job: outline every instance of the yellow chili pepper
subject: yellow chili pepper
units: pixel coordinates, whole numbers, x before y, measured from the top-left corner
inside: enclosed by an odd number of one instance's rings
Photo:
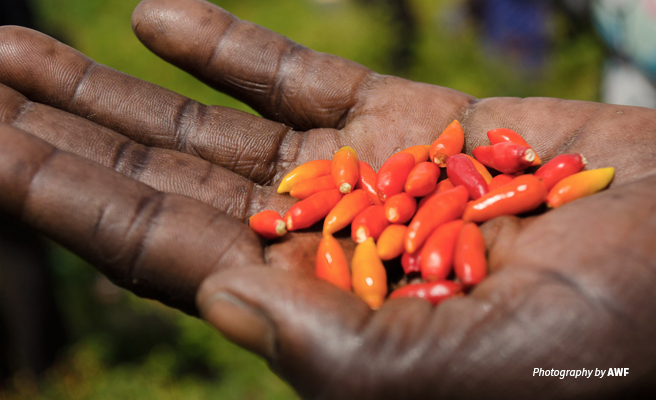
[[[614,176],[614,168],[610,167],[579,172],[563,179],[556,184],[549,192],[547,196],[546,202],[549,207],[556,208],[574,200],[593,194],[605,188],[610,183]]]
[[[352,281],[353,291],[369,305],[372,309],[376,309],[380,308],[387,293],[387,280],[386,271],[378,255],[374,241],[371,237],[356,246],[351,265]]]

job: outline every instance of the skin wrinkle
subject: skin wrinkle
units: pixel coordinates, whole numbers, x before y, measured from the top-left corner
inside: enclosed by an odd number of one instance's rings
[[[285,82],[290,72],[295,70],[291,67],[295,64],[288,61],[294,58],[297,52],[301,51],[303,46],[296,43],[287,44],[286,49],[280,56],[276,65],[276,69],[273,80],[268,107],[265,104],[265,108],[271,108],[269,115],[281,116],[282,104],[284,98]]]
[[[188,152],[187,141],[191,130],[195,127],[194,124],[189,123],[190,120],[200,122],[199,113],[200,113],[199,109],[205,108],[197,102],[191,99],[186,99],[183,104],[179,106],[174,115],[173,121],[174,133],[173,137],[174,149],[183,152],[187,152],[198,157],[196,150],[192,147],[193,152]]]
[[[585,129],[590,122],[594,121],[596,116],[602,111],[603,106],[598,106],[595,110],[591,115],[587,116],[583,123],[572,131],[572,133],[567,135],[565,141],[556,149],[556,154],[566,154],[569,148],[571,148],[581,135],[586,133]]]
[[[206,73],[212,71],[211,66],[218,64],[216,61],[217,60],[226,40],[230,34],[231,35],[236,26],[243,22],[237,17],[230,14],[228,26],[224,28],[222,33],[207,61],[206,61],[204,69]],[[212,12],[212,10],[209,11]]]
[[[27,189],[17,211],[17,215],[20,215],[19,219],[23,221],[27,220],[26,216],[24,213],[25,206],[29,203],[33,189],[34,184],[37,178],[43,170],[47,168],[52,161],[61,151],[56,148],[51,146],[48,153],[46,154],[44,159],[41,160],[40,159],[35,171],[29,179],[29,182],[27,186]]]
[[[74,110],[78,99],[84,90],[87,82],[92,78],[98,64],[92,60],[88,60],[88,63],[84,69],[79,79],[74,84],[74,90],[70,99],[66,104],[65,110]],[[91,116],[87,116],[88,119]]]

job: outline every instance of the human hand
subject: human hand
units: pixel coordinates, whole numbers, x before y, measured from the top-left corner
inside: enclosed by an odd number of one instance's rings
[[[198,285],[205,280],[197,301],[206,318],[235,341],[259,353],[305,397],[351,398],[442,397],[591,397],[598,392],[608,396],[651,388],[654,355],[653,286],[655,177],[656,113],[652,110],[548,99],[475,99],[452,90],[379,75],[350,62],[308,50],[200,1],[160,1],[143,2],[132,17],[136,32],[147,47],[211,85],[247,102],[272,122],[222,108],[206,108],[177,95],[98,65],[61,45],[30,31],[3,28],[0,32],[0,79],[2,83],[0,118],[79,157],[57,151],[33,137],[5,127],[1,129],[0,178],[2,207],[84,255],[125,287],[189,311]],[[266,265],[293,270],[311,269],[318,236],[311,233],[295,233],[266,249],[239,220],[266,207],[284,211],[291,201],[265,185],[275,182],[293,166],[312,159],[329,158],[340,145],[354,146],[361,158],[378,168],[396,149],[429,142],[455,117],[464,124],[468,151],[485,142],[485,131],[504,126],[521,132],[545,161],[560,153],[582,152],[592,168],[614,166],[618,172],[610,190],[531,219],[501,218],[484,224],[493,274],[466,298],[454,299],[435,308],[414,299],[391,300],[375,313],[360,300],[304,273],[288,273],[257,267]],[[596,381],[531,377],[535,367],[563,369],[630,367],[629,377]],[[36,103],[25,102],[18,91]]]

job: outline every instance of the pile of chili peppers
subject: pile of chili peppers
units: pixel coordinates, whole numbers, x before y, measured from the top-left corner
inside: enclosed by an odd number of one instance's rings
[[[323,237],[318,248],[316,263],[316,275],[345,290],[352,290],[374,309],[380,308],[388,293],[387,273],[383,261],[398,259],[410,283],[393,291],[388,297],[418,297],[437,304],[447,298],[462,294],[483,280],[488,274],[485,240],[478,224],[499,216],[520,214],[534,210],[546,203],[547,207],[554,208],[604,189],[614,176],[614,168],[603,168],[583,171],[587,161],[579,154],[565,154],[557,156],[537,169],[534,174],[524,173],[527,168],[541,166],[541,159],[519,134],[509,129],[494,129],[487,133],[491,145],[474,148],[472,157],[463,153],[464,133],[460,123],[455,119],[431,145],[412,146],[391,156],[376,173],[368,163],[360,161],[352,147],[343,147],[335,153],[332,160],[314,160],[297,167],[284,177],[277,193],[287,193],[300,200],[282,217],[274,211],[266,210],[251,217],[248,225],[264,238],[275,239],[290,231],[308,228],[323,220]],[[338,241],[332,235],[350,225],[352,238],[357,244],[350,265]],[[446,169],[446,178],[440,181],[441,169]],[[499,173],[493,177],[488,168]]]

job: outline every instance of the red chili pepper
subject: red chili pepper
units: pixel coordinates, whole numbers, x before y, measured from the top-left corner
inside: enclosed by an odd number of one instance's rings
[[[398,223],[403,224],[410,220],[415,214],[417,207],[417,202],[415,198],[404,192],[402,192],[391,197],[386,201],[384,207],[387,220],[393,223]]]
[[[271,210],[264,210],[250,217],[248,221],[249,226],[257,233],[261,236],[268,239],[274,239],[284,235],[287,231],[285,223],[279,213]]]
[[[356,190],[346,195],[335,205],[325,217],[323,229],[323,234],[332,234],[348,226],[359,213],[369,207],[371,203],[366,193],[362,190]]]
[[[403,191],[408,175],[415,165],[415,158],[411,154],[405,153],[397,153],[388,159],[381,167],[378,172],[376,183],[376,189],[381,201],[385,202],[390,197]]]
[[[448,157],[461,153],[464,143],[464,132],[458,120],[453,120],[440,135],[431,145],[429,153],[431,161],[440,166],[445,168]]]
[[[421,274],[423,279],[428,281],[443,280],[448,276],[452,269],[455,246],[458,234],[464,223],[462,220],[456,220],[444,224],[436,228],[426,241],[422,249],[421,256]]]
[[[536,176],[543,180],[548,191],[552,189],[559,181],[582,170],[586,164],[585,158],[580,154],[563,154],[555,157],[538,169],[535,173]]]
[[[610,183],[614,176],[614,168],[610,167],[579,172],[564,179],[556,184],[549,192],[547,198],[547,204],[549,207],[556,208],[572,201],[595,193],[603,189]]]
[[[455,248],[454,263],[455,274],[463,285],[468,286],[472,286],[477,284],[484,279],[487,274],[486,243],[482,233],[479,227],[475,223],[469,222],[464,225],[459,233]]]
[[[467,156],[463,154],[461,154],[448,157],[446,170],[449,179],[455,186],[464,186],[467,190],[471,199],[477,199],[484,195],[488,192],[488,186],[484,178],[476,169],[474,165]]]
[[[391,260],[401,255],[404,251],[404,238],[407,226],[400,224],[391,224],[384,229],[377,241],[377,252],[381,260]]]
[[[483,222],[502,215],[514,215],[529,211],[534,209],[544,202],[547,196],[546,188],[542,180],[532,175],[529,174],[516,177],[513,181],[499,188],[476,200],[472,201],[468,204],[463,216],[464,221]]]
[[[485,180],[488,186],[493,178],[492,176],[486,167],[472,156],[466,155],[467,157],[473,164],[476,169],[481,175]]]
[[[352,281],[353,291],[369,305],[372,309],[376,309],[380,308],[387,293],[387,280],[386,271],[382,263],[377,254],[376,246],[372,238],[368,238],[366,241],[356,246],[352,261]]]
[[[363,243],[367,238],[372,237],[376,242],[378,240],[384,230],[388,227],[389,223],[385,214],[385,207],[381,205],[371,205],[359,213],[353,220],[351,224],[351,238],[357,243]]]
[[[430,162],[420,162],[410,171],[405,184],[405,192],[414,197],[422,197],[432,192],[435,188],[440,172],[440,168],[436,165]]]
[[[503,142],[490,146],[479,146],[473,150],[474,157],[479,160],[482,164],[495,169],[503,173],[511,174],[519,172],[525,169],[531,165],[535,159],[536,153],[530,147],[520,145],[510,142]]]
[[[321,191],[330,190],[335,188],[334,178],[330,175],[324,176],[301,182],[293,187],[290,192],[291,196],[301,200]]]
[[[428,282],[424,283],[410,284],[404,286],[396,290],[390,294],[389,299],[406,297],[411,298],[419,298],[427,301],[434,305],[437,305],[445,300],[453,297],[462,293],[463,288],[461,284],[451,281],[442,280],[440,281]]]
[[[293,187],[302,182],[308,180],[322,176],[329,175],[331,174],[331,160],[314,160],[303,164],[295,168],[284,177],[277,190],[277,193],[285,193],[290,191]]]
[[[437,194],[454,188],[455,187],[451,181],[448,178],[438,182],[434,190],[430,193],[421,199],[418,204],[418,209],[422,207],[426,202]]]
[[[429,153],[430,145],[417,145],[405,149],[400,152],[403,153],[407,153],[412,154],[415,158],[415,164],[418,164],[422,162],[426,162],[429,158]]]
[[[348,291],[351,291],[351,273],[343,250],[338,241],[331,235],[324,235],[319,244],[316,260],[316,276],[333,284],[338,287]]]
[[[337,151],[333,156],[331,167],[331,173],[335,181],[335,187],[337,187],[342,194],[350,193],[357,182],[359,178],[358,159],[355,150],[348,146],[344,146]]]
[[[378,194],[376,190],[376,185],[377,173],[373,169],[368,163],[362,161],[358,161],[360,176],[356,184],[355,188],[364,190],[369,197],[373,205],[381,205],[383,204],[379,198]]]
[[[341,199],[343,195],[336,189],[332,189],[326,191],[320,192],[300,201],[293,205],[283,218],[287,226],[287,230],[290,231],[307,228],[318,222],[326,216],[335,206]]]
[[[417,251],[413,253],[409,253],[406,251],[403,252],[401,259],[401,264],[403,268],[405,274],[409,276],[413,274],[421,272],[421,252],[422,248],[420,247]]]
[[[516,132],[510,129],[503,128],[487,131],[487,135],[492,145],[499,143],[506,142],[510,142],[524,146],[532,148],[526,141],[525,139]],[[540,165],[541,161],[536,151],[535,159],[531,165],[533,166]]]
[[[416,251],[424,242],[436,227],[446,222],[459,218],[462,214],[466,207],[469,196],[467,191],[463,186],[458,186],[453,189],[437,194],[424,204],[417,212],[409,226],[405,239],[405,248],[407,252],[412,253]]]
[[[496,176],[495,176],[489,184],[488,187],[489,191],[492,191],[514,180],[515,176],[508,174],[500,174]]]

